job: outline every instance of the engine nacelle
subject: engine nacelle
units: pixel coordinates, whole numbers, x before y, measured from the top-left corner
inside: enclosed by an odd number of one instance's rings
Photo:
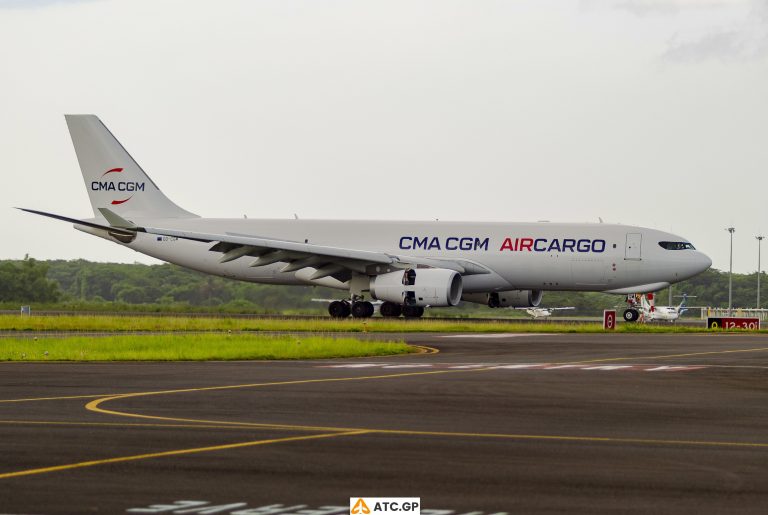
[[[462,299],[463,301],[485,304],[492,308],[503,307],[539,307],[543,296],[543,290],[511,290],[499,292],[463,294]]]
[[[369,287],[371,296],[375,299],[410,306],[431,306],[438,307],[455,306],[461,299],[463,288],[461,275],[455,271],[444,269],[410,269],[378,275],[371,278]]]

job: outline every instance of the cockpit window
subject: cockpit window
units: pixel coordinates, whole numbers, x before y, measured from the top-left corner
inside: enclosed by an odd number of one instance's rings
[[[678,242],[662,241],[658,244],[663,248],[669,250],[695,250],[695,247],[691,243],[687,242]]]

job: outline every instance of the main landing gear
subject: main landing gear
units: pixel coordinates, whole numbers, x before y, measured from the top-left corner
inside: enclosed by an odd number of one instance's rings
[[[406,318],[418,318],[424,315],[424,307],[403,305],[387,301],[382,303],[380,310],[381,315],[386,318],[396,318],[402,315]]]
[[[358,301],[351,304],[351,313],[354,318],[368,318],[374,315],[374,308],[373,304],[367,301]]]
[[[350,316],[351,310],[350,303],[345,300],[340,301],[334,301],[330,303],[328,310],[331,317],[336,318],[346,318]]]
[[[354,318],[370,318],[374,313],[374,307],[371,302],[359,300],[355,300],[351,302],[346,300],[332,301],[328,308],[330,316],[334,318],[346,318],[351,315]],[[424,308],[417,306],[405,306],[393,302],[385,301],[380,305],[380,314],[385,318],[396,318],[402,315],[406,318],[418,318],[424,315]]]
[[[372,303],[365,301],[355,301],[351,303],[345,300],[331,302],[328,309],[330,316],[336,318],[346,318],[350,316],[350,314],[355,318],[368,318],[374,315],[374,307]]]
[[[402,310],[404,318],[419,318],[423,316],[424,312],[424,307],[418,306],[403,306]]]
[[[380,313],[382,317],[389,318],[394,318],[399,317],[402,313],[402,306],[393,302],[386,301],[381,304],[380,309]]]

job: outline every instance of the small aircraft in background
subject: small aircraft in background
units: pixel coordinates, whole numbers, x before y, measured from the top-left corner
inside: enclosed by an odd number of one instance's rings
[[[624,312],[624,317],[626,321],[636,321],[641,318],[642,321],[664,321],[673,322],[680,318],[681,315],[691,307],[685,305],[689,298],[696,297],[685,294],[676,297],[683,298],[678,306],[656,306],[654,300],[654,294],[648,294],[628,295],[627,300],[630,307]]]
[[[543,308],[539,307],[533,308],[515,308],[518,309],[524,309],[526,312],[528,314],[535,319],[544,318],[548,318],[552,316],[555,311],[564,310],[573,310],[576,308],[572,306],[568,307],[563,307]]]

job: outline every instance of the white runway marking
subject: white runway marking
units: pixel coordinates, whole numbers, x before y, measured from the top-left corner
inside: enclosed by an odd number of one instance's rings
[[[701,365],[660,365],[656,364],[630,365],[605,365],[583,364],[570,364],[564,365],[545,363],[457,363],[411,364],[369,363],[356,363],[354,364],[339,364],[318,366],[318,368],[345,368],[349,369],[362,368],[395,369],[463,369],[488,368],[498,370],[543,370],[562,371],[566,370],[577,371],[623,371],[646,372],[669,372],[692,371],[710,367]]]
[[[531,336],[547,336],[552,334],[540,333],[490,333],[488,334],[475,334],[453,335],[441,335],[438,337],[445,338],[509,338]]]

